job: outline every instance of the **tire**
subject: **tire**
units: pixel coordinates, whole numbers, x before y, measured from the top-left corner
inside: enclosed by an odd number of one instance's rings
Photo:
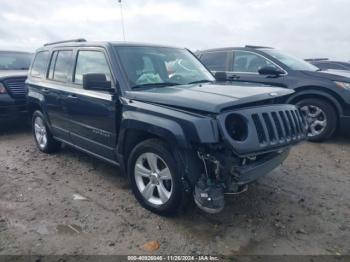
[[[165,143],[158,139],[151,139],[139,143],[132,151],[129,156],[128,163],[128,173],[133,193],[140,204],[145,208],[157,214],[164,216],[170,216],[175,214],[187,204],[186,195],[183,184],[181,179],[183,170],[182,165],[179,160],[175,157],[175,154]],[[167,166],[169,172],[165,172]],[[172,178],[169,180],[164,178],[168,177]]]
[[[58,151],[61,147],[61,143],[54,139],[50,131],[43,115],[41,111],[36,111],[33,113],[32,122],[32,130],[35,142],[40,151],[44,152],[45,153],[53,153]]]
[[[312,142],[321,142],[326,140],[330,138],[334,133],[336,129],[337,125],[337,114],[335,108],[328,102],[322,99],[315,98],[307,98],[309,99],[304,99],[297,102],[297,106],[301,109],[302,113],[308,118],[309,128],[308,140]],[[312,126],[317,123],[314,121],[318,121],[318,123],[323,123],[321,125]],[[317,115],[316,112],[320,112],[318,110],[323,111]],[[309,115],[306,108],[309,108]],[[318,117],[312,117],[310,116],[317,116]],[[310,111],[311,108],[314,111]],[[325,117],[321,117],[322,114]]]

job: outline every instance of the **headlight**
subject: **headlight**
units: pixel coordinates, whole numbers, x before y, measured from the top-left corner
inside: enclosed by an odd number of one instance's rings
[[[0,85],[0,94],[4,94],[8,92],[7,91],[5,87],[1,82]]]
[[[238,114],[232,114],[228,116],[227,117],[225,121],[225,126],[227,131],[231,138],[237,141],[241,142],[246,140],[248,135],[248,128],[246,119],[242,116]]]
[[[350,83],[345,82],[341,82],[335,81],[335,84],[339,87],[343,89],[345,89],[350,90]]]

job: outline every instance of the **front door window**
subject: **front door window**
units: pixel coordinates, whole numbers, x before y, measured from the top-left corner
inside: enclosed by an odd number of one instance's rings
[[[250,52],[240,51],[235,51],[234,54],[233,71],[239,73],[249,73],[258,74],[260,69],[267,66],[275,67],[278,68],[274,64],[262,56]]]

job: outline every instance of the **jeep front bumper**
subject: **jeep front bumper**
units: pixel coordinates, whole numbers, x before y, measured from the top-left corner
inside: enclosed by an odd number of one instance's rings
[[[252,182],[265,175],[270,172],[281,164],[282,164],[284,160],[288,157],[289,153],[289,149],[285,150],[285,151],[277,153],[269,154],[258,160],[248,165],[243,165],[235,168],[235,172],[236,172],[239,178],[237,184],[241,186]]]

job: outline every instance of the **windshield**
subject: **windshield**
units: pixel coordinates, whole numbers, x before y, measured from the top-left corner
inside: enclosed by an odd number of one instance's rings
[[[209,71],[188,51],[184,49],[161,47],[115,47],[127,76],[131,88],[144,87],[148,86],[152,87],[154,86],[181,85],[199,82],[211,82],[215,80]]]
[[[273,49],[264,49],[263,51],[278,60],[282,63],[288,67],[293,70],[313,71],[317,71],[320,69],[319,68],[301,59],[292,56]]]
[[[28,53],[10,52],[0,52],[0,70],[28,70],[30,65],[32,55]]]

